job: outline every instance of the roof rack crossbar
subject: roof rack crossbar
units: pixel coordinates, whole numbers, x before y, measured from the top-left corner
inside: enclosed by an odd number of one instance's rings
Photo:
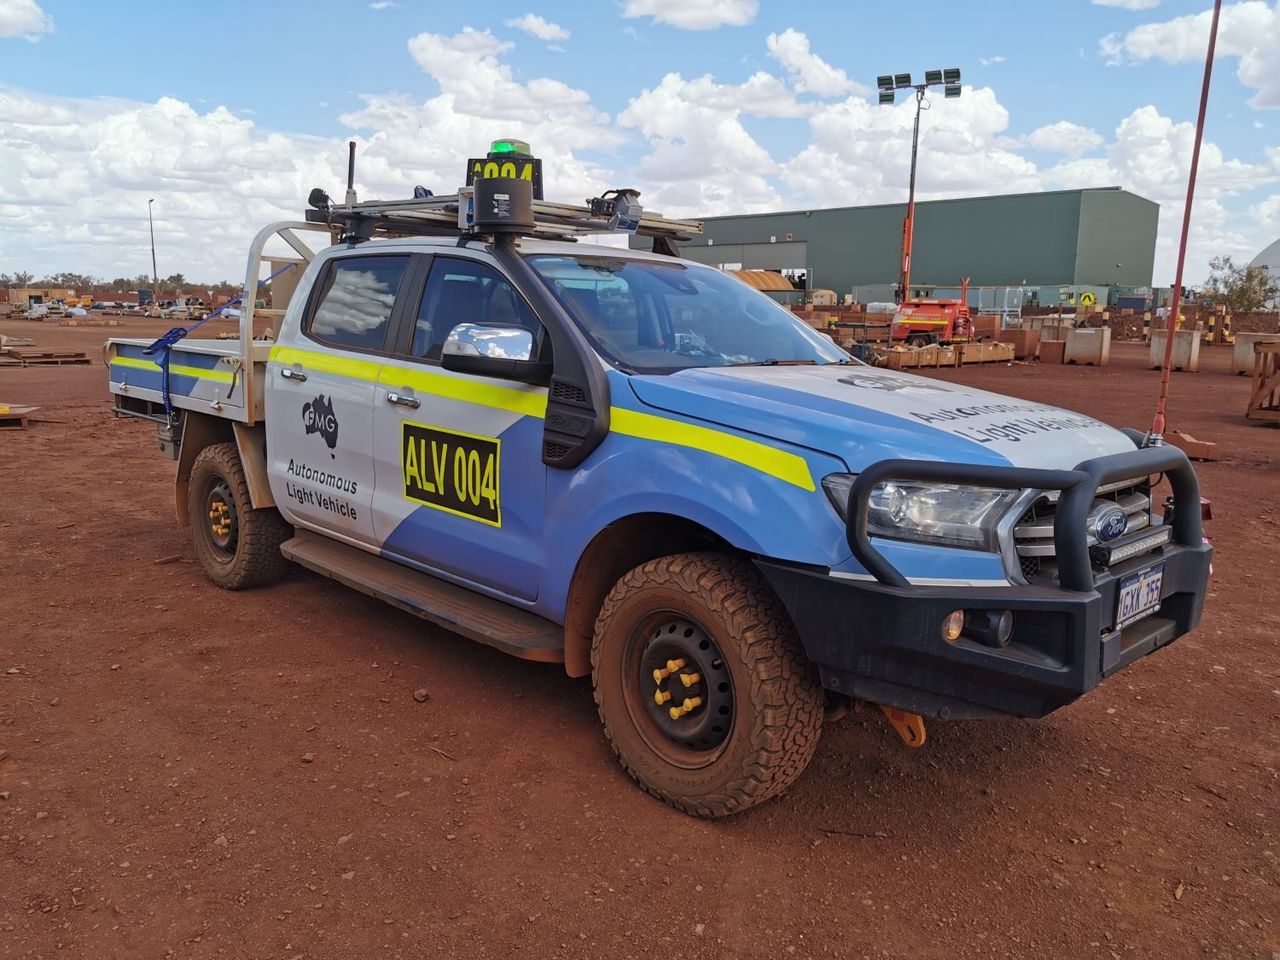
[[[455,194],[427,198],[392,201],[373,200],[349,204],[334,204],[326,209],[306,211],[306,218],[310,222],[345,228],[348,234],[358,224],[363,227],[362,234],[369,229],[369,222],[373,221],[373,236],[457,236],[462,232],[458,225],[459,196]],[[535,224],[531,234],[537,236],[571,237],[610,232],[607,219],[592,214],[590,207],[535,199],[533,205]],[[668,218],[646,211],[640,218],[636,235],[684,241],[704,232],[700,221]]]

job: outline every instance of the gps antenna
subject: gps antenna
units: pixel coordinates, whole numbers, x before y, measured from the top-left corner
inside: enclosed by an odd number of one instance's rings
[[[349,141],[348,173],[346,194],[345,199],[346,204],[351,205],[355,204],[357,200],[354,184],[356,145],[356,141]]]
[[[1169,387],[1174,338],[1179,319],[1183,274],[1194,191],[1204,127],[1221,6],[1221,0],[1215,0],[1210,29],[1194,143],[1191,160],[1174,284],[1171,291],[1170,307],[1166,319],[1166,338],[1158,402],[1151,429],[1142,446],[1162,446],[1166,422],[1165,414]]]

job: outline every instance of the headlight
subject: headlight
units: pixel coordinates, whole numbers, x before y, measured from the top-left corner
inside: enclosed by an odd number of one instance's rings
[[[885,481],[873,488],[869,501],[867,530],[869,535],[902,540],[928,542],[988,551],[997,551],[996,527],[1003,515],[1020,493],[1016,490],[949,484]],[[822,480],[822,486],[841,517],[846,519],[850,489],[857,475],[832,474]]]

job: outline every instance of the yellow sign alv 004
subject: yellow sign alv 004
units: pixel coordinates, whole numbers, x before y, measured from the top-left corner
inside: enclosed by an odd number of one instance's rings
[[[401,457],[405,498],[414,502],[496,527],[501,527],[500,474],[500,439],[479,436],[406,421],[402,425]]]

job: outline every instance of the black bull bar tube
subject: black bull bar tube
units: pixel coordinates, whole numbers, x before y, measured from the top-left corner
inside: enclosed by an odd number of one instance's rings
[[[870,496],[876,485],[887,480],[958,483],[1006,489],[1037,489],[1062,491],[1054,517],[1054,537],[1060,587],[1086,593],[1095,587],[1087,540],[1087,518],[1099,485],[1163,472],[1170,482],[1174,499],[1172,540],[1182,546],[1200,547],[1203,537],[1198,480],[1185,453],[1174,446],[1141,447],[1081,462],[1073,470],[1051,470],[896,459],[877,462],[861,472],[850,490],[846,536],[855,558],[883,585],[904,588],[911,584],[872,544],[867,529]],[[1140,433],[1125,431],[1135,442]]]

